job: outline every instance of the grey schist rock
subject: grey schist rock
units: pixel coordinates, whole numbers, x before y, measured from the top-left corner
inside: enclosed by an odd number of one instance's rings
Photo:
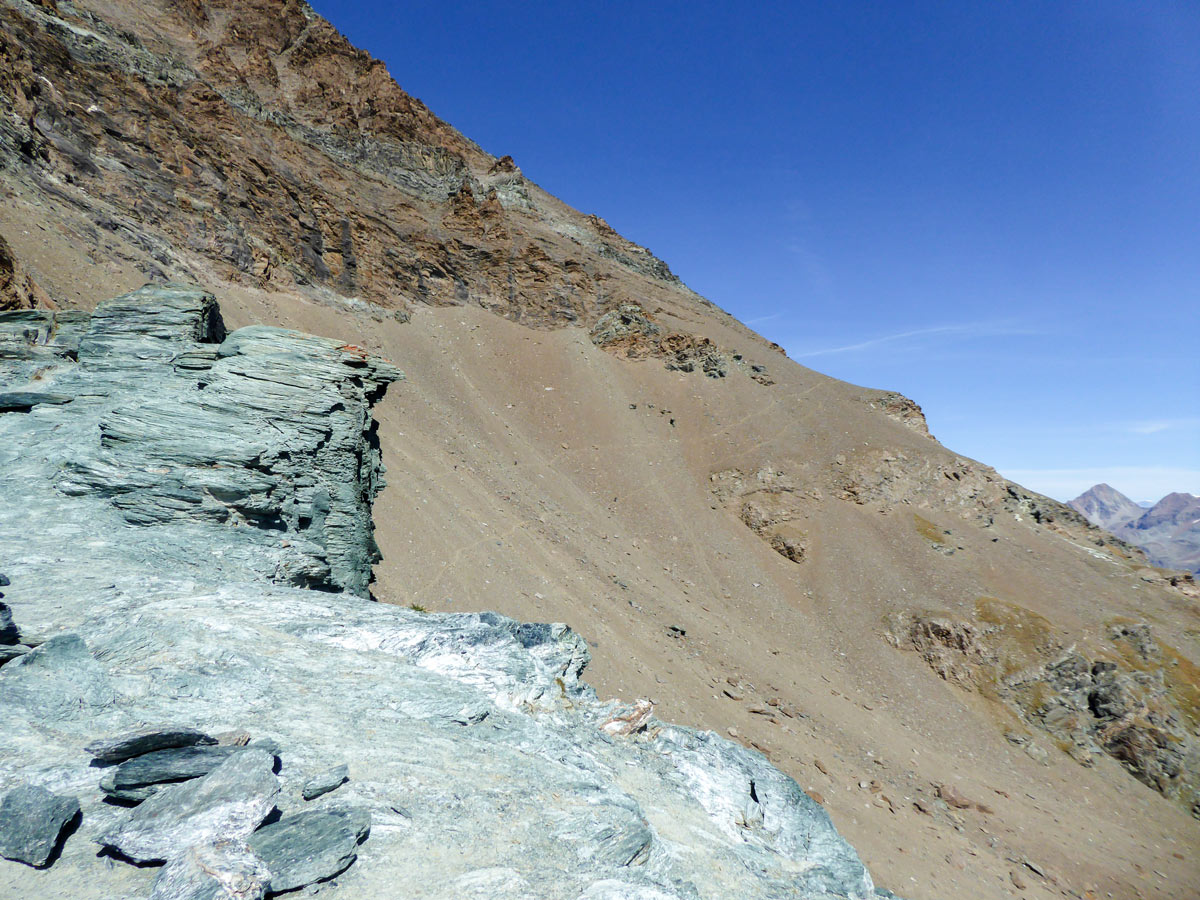
[[[36,867],[42,867],[49,863],[58,845],[63,831],[80,812],[80,804],[76,798],[60,796],[36,785],[23,784],[12,788],[0,798],[0,856]]]
[[[315,799],[337,789],[348,780],[349,776],[348,766],[344,764],[329,769],[306,782],[303,786],[301,792],[303,797],[306,801]]]
[[[20,643],[20,633],[14,622],[11,609],[8,605],[0,600],[0,666],[29,652],[32,648]],[[9,585],[8,579],[0,574],[0,587]],[[5,596],[0,592],[0,597]]]
[[[0,668],[0,791],[24,781],[81,798],[83,821],[55,864],[44,871],[0,859],[0,884],[15,897],[64,896],[79,900],[238,896],[229,885],[244,882],[249,897],[261,889],[261,868],[230,839],[261,849],[274,889],[342,871],[319,886],[323,900],[486,897],[490,900],[862,900],[883,896],[824,810],[759,754],[715,735],[659,722],[648,704],[601,703],[581,677],[589,658],[585,640],[565,625],[523,624],[493,613],[425,614],[365,600],[374,550],[369,507],[381,483],[378,441],[369,408],[399,374],[392,366],[333,340],[255,326],[224,335],[212,297],[193,287],[145,288],[87,314],[0,314],[0,390],[40,389],[74,399],[0,414],[0,558],[15,587],[4,588],[23,641],[38,648]],[[124,734],[148,723],[185,723],[211,736],[248,728],[281,758],[250,745],[205,775],[164,786],[134,809],[106,802],[98,782],[120,770],[98,766],[83,748],[99,736]],[[332,760],[346,761],[356,774],[334,794],[302,801],[305,783]],[[96,841],[133,860],[170,861],[161,872],[96,856]],[[281,820],[256,830],[277,804]]]
[[[313,883],[328,880],[346,870],[356,859],[358,845],[370,831],[370,815],[363,810],[345,809],[320,810],[315,808],[284,818],[278,822],[264,827],[250,836],[247,842],[251,850],[264,860],[271,874],[269,890],[273,893],[287,892]]]
[[[43,718],[50,721],[85,717],[111,707],[116,697],[109,678],[103,669],[93,658],[86,644],[78,634],[68,633],[59,635],[0,668],[0,692],[7,702],[41,710]]]
[[[95,741],[84,748],[98,763],[115,764],[156,751],[204,745],[212,745],[218,743],[214,738],[196,729],[182,726],[145,727],[110,738]]]
[[[270,881],[270,873],[263,861],[240,840],[221,839],[214,842],[192,846],[167,862],[156,877],[149,900],[260,900],[266,895]]]
[[[126,820],[98,841],[136,862],[164,861],[181,853],[189,847],[223,838],[244,838],[253,832],[273,809],[280,783],[273,773],[274,759],[264,751],[246,748],[237,751],[218,767],[202,778],[165,787],[132,811]]]
[[[233,747],[200,745],[159,750],[128,759],[101,780],[100,786],[111,798],[129,801],[142,801],[157,793],[164,784],[197,778],[209,773],[241,748]]]

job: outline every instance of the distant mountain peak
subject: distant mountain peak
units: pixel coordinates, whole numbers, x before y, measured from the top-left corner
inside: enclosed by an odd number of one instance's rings
[[[1169,568],[1200,571],[1200,498],[1185,492],[1171,492],[1154,504],[1138,504],[1108,485],[1103,483],[1094,486],[1068,504],[1094,524],[1143,549],[1154,564]]]
[[[1130,522],[1143,514],[1143,508],[1129,498],[1106,483],[1099,483],[1073,500],[1068,504],[1095,525],[1110,531]]]

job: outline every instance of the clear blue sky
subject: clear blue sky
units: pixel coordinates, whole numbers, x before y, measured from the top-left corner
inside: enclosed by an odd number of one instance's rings
[[[852,382],[900,391],[919,401],[940,441],[1038,490],[1066,499],[1101,480],[1142,501],[1176,490],[1200,490],[1200,2],[745,3],[677,2],[316,2],[315,6],[356,43],[384,60],[398,83],[493,154],[511,154],[528,177],[584,212],[593,212],[667,261],[686,283],[782,345],[801,363]]]

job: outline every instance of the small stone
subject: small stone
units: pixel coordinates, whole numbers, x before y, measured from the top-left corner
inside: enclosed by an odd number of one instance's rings
[[[815,758],[813,764],[818,771],[827,776],[829,775],[829,771],[820,759]]]
[[[348,766],[343,764],[332,768],[321,774],[314,777],[304,784],[302,788],[302,795],[305,800],[311,800],[333,791],[348,781]]]
[[[246,731],[242,730],[230,730],[213,735],[219,745],[228,746],[243,747],[250,743],[251,739],[251,735]]]
[[[267,892],[270,880],[270,873],[264,861],[259,857],[242,841],[222,839],[214,842],[190,847],[166,863],[153,884],[150,900],[261,900]]]
[[[200,745],[211,745],[216,743],[215,739],[195,729],[187,727],[152,727],[130,732],[108,739],[96,741],[83,748],[98,761],[107,764],[120,763],[132,758],[156,751]]]
[[[238,751],[207,775],[201,778],[167,786],[133,810],[129,818],[97,841],[136,862],[165,861],[190,846],[223,838],[244,838],[257,828],[273,808],[279,789],[278,780],[273,773],[275,759],[265,751],[246,748]]]
[[[251,850],[264,860],[271,874],[269,890],[273,893],[288,891],[331,878],[348,868],[357,858],[357,845],[369,833],[370,817],[366,810],[350,809],[310,810],[285,818],[252,834],[247,842]]]
[[[968,799],[960,792],[952,786],[947,784],[938,785],[937,792],[937,796],[950,806],[957,809],[968,809],[973,807],[974,803]]]
[[[1013,885],[1019,890],[1025,890],[1028,886],[1017,872],[1013,871],[1010,874],[1010,879]]]
[[[49,863],[60,842],[60,836],[70,821],[80,813],[80,804],[76,798],[57,795],[39,786],[26,784],[17,786],[6,793],[0,803],[0,856],[36,867],[44,867]]]

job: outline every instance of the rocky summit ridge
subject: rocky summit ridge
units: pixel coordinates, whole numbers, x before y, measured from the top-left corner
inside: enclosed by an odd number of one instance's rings
[[[528,625],[494,614],[433,615],[365,599],[372,559],[371,502],[383,479],[370,408],[400,372],[355,347],[291,331],[253,326],[226,333],[213,297],[192,287],[152,286],[103,304],[92,315],[0,313],[6,412],[0,415],[0,557],[5,563],[11,655],[0,671],[0,794],[29,814],[0,821],[0,853],[0,878],[7,895],[31,897],[261,898],[322,881],[321,895],[656,900],[731,897],[862,898],[883,896],[821,807],[757,753],[718,736],[658,721],[647,707],[602,703],[580,677],[589,657],[585,642],[564,625]],[[44,829],[43,851],[29,857],[9,838],[19,819]]]

